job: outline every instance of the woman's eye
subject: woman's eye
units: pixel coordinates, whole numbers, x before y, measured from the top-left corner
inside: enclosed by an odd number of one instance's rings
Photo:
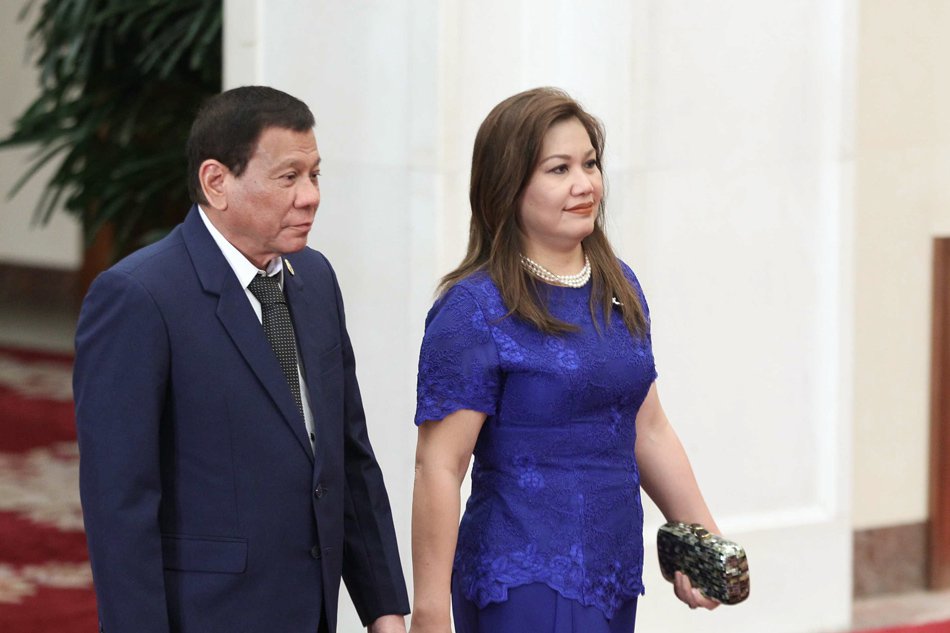
[[[585,163],[585,167],[589,169],[594,169],[598,167],[598,164],[596,159],[591,159]]]
[[[567,166],[562,164],[562,165],[555,166],[555,167],[550,170],[550,173],[558,174],[562,174],[567,172]]]

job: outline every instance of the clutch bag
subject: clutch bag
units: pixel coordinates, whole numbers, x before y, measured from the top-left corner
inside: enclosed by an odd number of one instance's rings
[[[657,536],[658,555],[661,571],[665,579],[672,583],[675,571],[680,571],[689,577],[691,584],[702,591],[707,596],[725,604],[738,604],[748,597],[750,588],[748,563],[745,552],[738,544],[710,533],[699,524],[687,524],[679,522],[669,522],[660,527]]]

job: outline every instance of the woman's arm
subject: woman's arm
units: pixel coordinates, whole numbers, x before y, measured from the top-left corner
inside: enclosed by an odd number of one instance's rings
[[[486,418],[486,414],[470,410],[458,410],[440,421],[427,421],[419,427],[417,443],[412,511],[412,548],[414,599],[411,627],[412,633],[447,633],[451,632],[450,615],[451,575],[457,540],[461,504],[460,487],[467,471],[478,435]]]
[[[663,409],[654,383],[651,387],[636,417],[637,438],[635,452],[643,488],[659,508],[667,520],[688,523],[700,523],[709,531],[718,534],[719,530],[705,502],[684,449]],[[719,605],[716,601],[708,598],[692,587],[685,575],[677,572],[674,584],[674,590],[678,598],[692,608],[701,607],[711,609]]]

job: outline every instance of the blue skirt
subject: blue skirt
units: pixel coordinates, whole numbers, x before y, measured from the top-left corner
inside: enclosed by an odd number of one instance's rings
[[[452,592],[452,604],[456,633],[634,633],[637,604],[637,598],[629,600],[608,620],[602,611],[595,607],[585,606],[574,600],[566,598],[544,583],[534,583],[509,589],[507,601],[491,603],[481,610],[463,595],[459,589],[453,575]]]

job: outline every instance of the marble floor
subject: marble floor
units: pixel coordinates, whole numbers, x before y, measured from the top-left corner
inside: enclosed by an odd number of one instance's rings
[[[11,346],[59,352],[72,352],[73,340],[77,315],[65,313],[54,313],[29,307],[5,303],[0,305],[0,346]],[[864,599],[856,602],[853,611],[853,632],[905,624],[915,624],[950,619],[950,591],[940,592],[921,592]]]
[[[861,631],[876,628],[925,623],[946,620],[950,620],[950,590],[935,592],[918,592],[869,598],[856,601],[853,611],[853,631]]]
[[[0,345],[58,352],[72,352],[77,315],[64,312],[44,310],[5,302],[0,304]]]

